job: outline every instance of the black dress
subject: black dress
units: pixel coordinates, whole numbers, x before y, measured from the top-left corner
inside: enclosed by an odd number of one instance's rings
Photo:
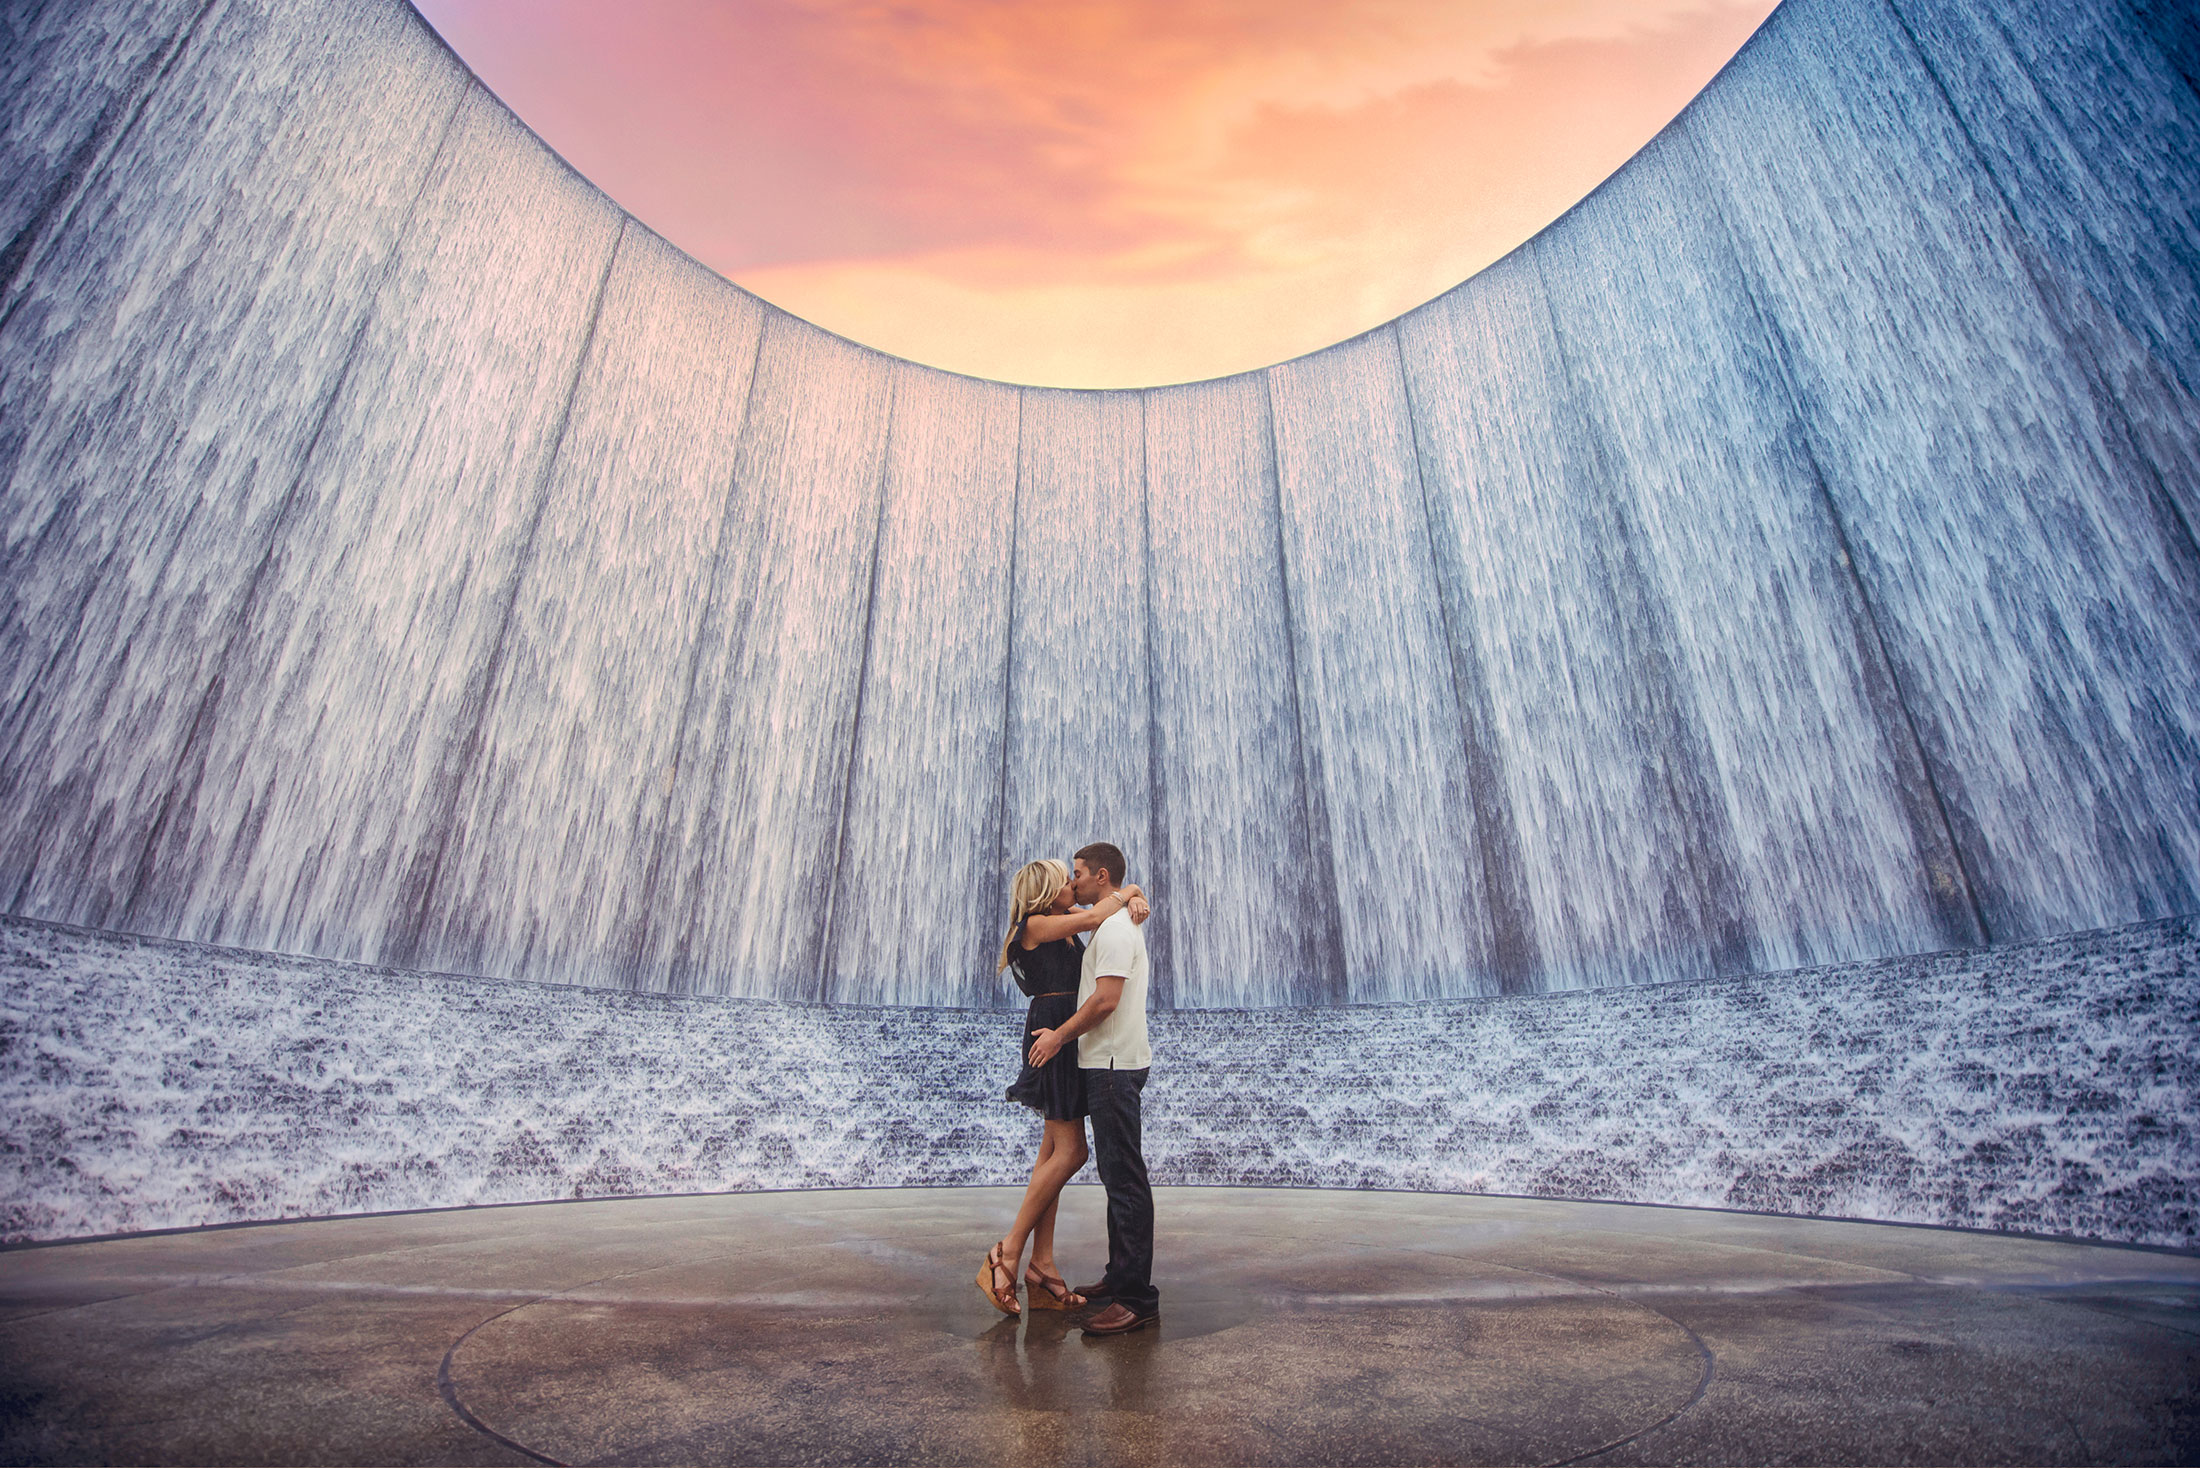
[[[1076,1040],[1064,1045],[1043,1067],[1032,1068],[1027,1059],[1034,1032],[1059,1027],[1075,1013],[1084,949],[1074,937],[1040,944],[1029,950],[1011,946],[1011,968],[1022,991],[1032,997],[1019,1049],[1025,1059],[1018,1078],[1007,1090],[1007,1099],[1031,1107],[1050,1121],[1077,1121],[1088,1115]]]

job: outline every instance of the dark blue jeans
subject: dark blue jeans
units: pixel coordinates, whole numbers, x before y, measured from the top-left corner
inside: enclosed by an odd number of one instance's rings
[[[1142,1151],[1141,1093],[1149,1073],[1147,1069],[1121,1070],[1083,1069],[1097,1168],[1106,1193],[1109,1257],[1101,1292],[1144,1316],[1158,1311],[1159,1294],[1151,1282],[1154,1235],[1154,1210],[1148,1174]]]

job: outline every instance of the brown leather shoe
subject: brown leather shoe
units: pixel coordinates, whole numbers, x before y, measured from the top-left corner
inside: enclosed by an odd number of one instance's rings
[[[1083,1322],[1082,1329],[1087,1335],[1116,1335],[1138,1329],[1158,1319],[1158,1312],[1141,1315],[1119,1301],[1112,1301],[1100,1312]]]

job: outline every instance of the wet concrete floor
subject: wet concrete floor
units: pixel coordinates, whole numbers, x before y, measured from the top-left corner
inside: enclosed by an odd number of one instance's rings
[[[1060,1313],[1000,1317],[974,1287],[976,1264],[1014,1209],[1012,1189],[938,1189],[759,1194],[608,1201],[367,1217],[146,1236],[0,1252],[0,1461],[15,1463],[705,1463],[784,1464],[2091,1463],[2200,1461],[2200,1257],[1996,1235],[1654,1208],[1458,1196],[1243,1189],[1165,1189],[1158,1194],[1161,1322],[1130,1337],[1088,1338]],[[1059,1254],[1073,1281],[1097,1276],[1105,1252],[1101,1193],[1084,1185],[1065,1193]]]

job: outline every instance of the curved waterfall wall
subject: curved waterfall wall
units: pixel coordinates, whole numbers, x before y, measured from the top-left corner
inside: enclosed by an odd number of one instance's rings
[[[1790,0],[1685,114],[1591,198],[1498,266],[1376,332],[1257,374],[1140,392],[1022,390],[898,362],[810,327],[718,280],[628,218],[527,134],[398,0],[102,0],[9,7],[0,209],[0,911],[73,924],[403,966],[584,983],[872,1003],[991,1005],[1005,872],[1104,836],[1158,894],[1156,1001],[1184,1008],[1398,1000],[1691,978],[2025,939],[2193,911],[2200,874],[2200,169],[2193,21],[2179,7],[2119,0]]]

